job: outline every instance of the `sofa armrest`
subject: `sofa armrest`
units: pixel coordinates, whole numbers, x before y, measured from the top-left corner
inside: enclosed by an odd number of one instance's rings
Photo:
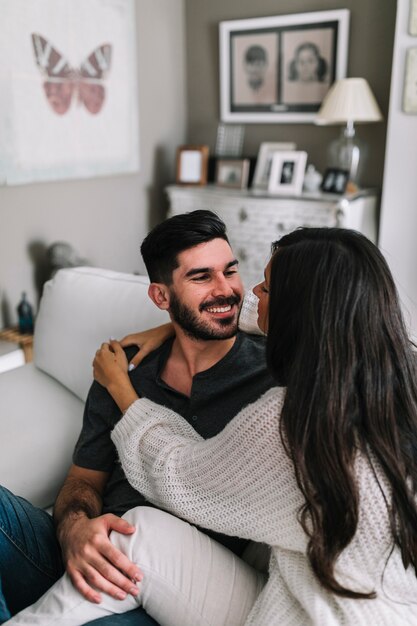
[[[52,504],[71,464],[73,449],[82,425],[83,402],[54,379],[38,369],[31,363],[24,366],[0,374],[0,484],[9,489],[17,495],[23,496],[35,505],[44,508]]]

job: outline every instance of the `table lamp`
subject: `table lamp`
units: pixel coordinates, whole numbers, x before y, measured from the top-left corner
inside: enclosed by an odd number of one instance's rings
[[[335,82],[325,97],[315,120],[317,125],[325,125],[346,124],[339,138],[329,145],[329,166],[349,171],[349,180],[358,187],[358,180],[365,152],[363,143],[358,141],[355,135],[354,123],[364,123],[382,121],[382,115],[374,96],[366,80],[362,78],[346,78]]]

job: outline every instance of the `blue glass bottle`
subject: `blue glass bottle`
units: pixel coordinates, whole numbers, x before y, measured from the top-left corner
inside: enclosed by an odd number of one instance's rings
[[[23,291],[21,300],[17,307],[19,330],[19,332],[23,334],[28,334],[33,333],[34,326],[33,317],[33,312],[32,307],[26,298],[26,293]]]

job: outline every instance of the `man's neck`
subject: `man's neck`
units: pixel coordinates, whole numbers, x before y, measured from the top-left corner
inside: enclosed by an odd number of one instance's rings
[[[215,340],[199,340],[193,339],[187,335],[182,330],[177,328],[175,337],[170,354],[161,375],[162,379],[171,387],[187,396],[191,395],[192,380],[195,375],[212,367],[217,363],[228,353],[235,343],[236,336],[229,339]]]

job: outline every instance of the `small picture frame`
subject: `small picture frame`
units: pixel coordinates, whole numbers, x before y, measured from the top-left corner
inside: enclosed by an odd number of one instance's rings
[[[205,185],[207,180],[209,149],[208,145],[184,145],[178,147],[177,151],[176,166],[176,180],[177,184],[188,185]]]
[[[417,0],[410,0],[410,4],[409,25],[409,34],[413,36],[417,36]]]
[[[345,192],[349,178],[349,172],[350,171],[336,168],[327,168],[322,180],[321,189],[324,193],[342,194]]]
[[[301,194],[302,190],[306,165],[307,159],[307,152],[303,151],[284,151],[273,153],[271,169],[268,186],[268,191],[271,193],[285,195],[297,195]]]
[[[403,109],[404,113],[417,114],[417,47],[407,49],[407,52],[405,74],[403,94]]]
[[[243,189],[247,187],[249,171],[249,159],[218,159],[216,163],[216,172],[215,181],[217,185],[230,188],[239,189]]]
[[[263,142],[260,146],[256,163],[252,186],[258,189],[263,189],[267,190],[271,171],[272,159],[275,152],[282,151],[294,151],[296,148],[296,144],[292,142]]]

